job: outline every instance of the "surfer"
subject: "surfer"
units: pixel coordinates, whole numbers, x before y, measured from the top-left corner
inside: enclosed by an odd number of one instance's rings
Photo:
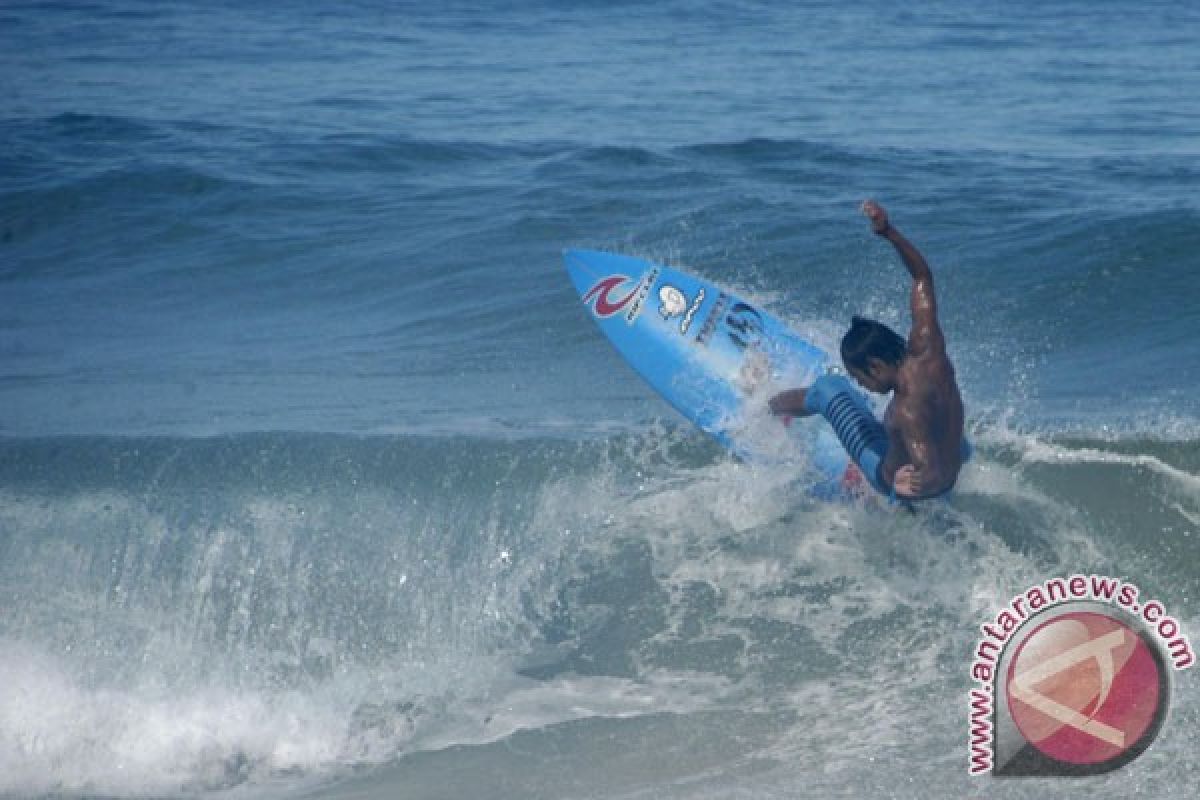
[[[855,316],[841,343],[841,355],[847,371],[865,389],[880,394],[894,393],[885,413],[881,431],[873,418],[845,421],[846,416],[835,409],[839,397],[847,396],[845,379],[834,375],[821,376],[812,386],[784,391],[769,400],[772,413],[800,417],[820,412],[827,417],[871,483],[880,489],[908,499],[928,498],[948,491],[955,483],[964,458],[963,407],[952,364],[947,355],[943,334],[938,321],[932,272],[920,252],[891,225],[886,211],[873,200],[866,200],[860,209],[869,220],[874,233],[892,242],[913,279],[911,295],[912,328],[907,340],[880,322]]]

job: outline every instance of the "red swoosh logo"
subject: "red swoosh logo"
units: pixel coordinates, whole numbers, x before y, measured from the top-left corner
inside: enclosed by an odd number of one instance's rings
[[[582,298],[585,304],[595,300],[593,307],[597,317],[608,317],[617,313],[632,300],[638,289],[638,284],[634,284],[633,288],[623,297],[615,301],[611,299],[610,294],[615,288],[629,280],[628,276],[620,275],[613,275],[601,280],[592,287]]]

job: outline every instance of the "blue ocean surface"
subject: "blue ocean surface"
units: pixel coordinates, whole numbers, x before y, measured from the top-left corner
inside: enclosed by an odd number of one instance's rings
[[[1193,671],[1176,674],[1169,717],[1152,749],[1122,770],[1069,783],[968,778],[966,696],[979,627],[1016,593],[1049,577],[1092,571],[1134,581],[1200,638],[1200,5],[1163,2],[930,3],[456,2],[239,3],[87,0],[0,4],[0,797],[570,798],[1039,797],[1066,789],[1100,796],[1192,797],[1200,700]],[[578,301],[560,261],[563,247],[606,249],[685,267],[734,290],[828,347],[856,313],[908,330],[908,275],[856,210],[873,196],[928,257],[976,451],[952,500],[909,515],[812,500],[804,471],[740,464],[673,413],[614,353]]]

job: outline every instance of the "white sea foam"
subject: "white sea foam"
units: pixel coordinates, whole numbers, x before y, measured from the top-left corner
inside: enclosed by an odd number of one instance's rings
[[[56,792],[143,796],[228,787],[249,780],[263,780],[290,770],[308,771],[347,759],[364,760],[373,757],[368,743],[351,738],[350,718],[332,697],[195,687],[183,692],[131,686],[99,688],[85,684],[62,659],[10,639],[0,639],[0,794],[29,795]]]
[[[508,461],[484,478],[496,492],[440,504],[360,486],[349,500],[311,491],[240,491],[190,497],[207,504],[194,522],[165,501],[116,490],[68,492],[56,497],[5,489],[0,519],[13,532],[8,550],[27,560],[10,578],[46,600],[21,605],[29,624],[8,618],[0,658],[0,681],[17,689],[0,699],[0,791],[149,795],[335,776],[350,768],[458,746],[484,747],[517,734],[583,720],[717,713],[794,715],[755,734],[754,757],[850,773],[874,752],[902,752],[906,721],[917,719],[950,742],[949,723],[927,705],[947,683],[946,666],[970,650],[977,625],[1021,588],[1083,561],[1102,563],[1111,544],[1093,534],[1080,513],[1031,476],[1020,453],[1040,447],[1035,438],[976,430],[977,451],[952,499],[909,512],[817,501],[806,494],[804,466],[766,468],[708,456],[676,428],[660,426],[586,451],[593,459],[521,485]],[[92,571],[110,537],[116,571]],[[825,748],[812,740],[813,729],[851,745]],[[309,564],[318,554],[333,563],[325,574]],[[359,651],[385,639],[393,649]],[[357,619],[363,607],[385,616]]]

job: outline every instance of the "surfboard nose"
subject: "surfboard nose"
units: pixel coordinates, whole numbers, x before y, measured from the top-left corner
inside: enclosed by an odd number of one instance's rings
[[[599,252],[580,248],[564,248],[562,251],[563,258],[568,267],[575,266],[583,267],[587,266],[590,260],[594,261],[599,257],[605,255]]]
[[[594,278],[593,271],[589,268],[586,257],[586,251],[575,248],[566,248],[561,252],[570,278],[577,292],[582,296],[587,290]]]
[[[579,248],[565,248],[563,252],[564,261],[570,277],[578,293],[582,296],[600,280],[608,276],[618,274],[631,274],[628,268],[631,259],[603,252]],[[646,262],[637,262],[639,267]]]

